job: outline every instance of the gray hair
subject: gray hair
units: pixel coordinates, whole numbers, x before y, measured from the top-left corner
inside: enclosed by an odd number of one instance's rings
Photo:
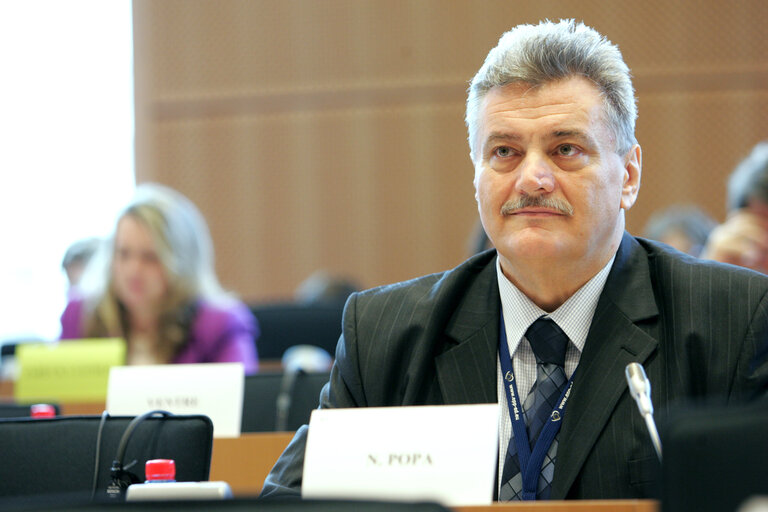
[[[717,224],[709,215],[696,205],[688,204],[677,204],[652,214],[643,231],[644,237],[663,242],[664,238],[675,232],[685,236],[690,241],[692,246],[688,253],[698,255],[705,244],[710,233]]]
[[[750,154],[740,162],[732,173],[728,181],[727,204],[728,210],[732,211],[747,206],[752,198],[768,204],[768,141],[763,141],[754,146]]]
[[[594,82],[604,96],[606,121],[615,133],[617,154],[625,154],[635,143],[635,122],[637,115],[636,103],[630,73],[618,48],[595,30],[573,20],[564,20],[554,23],[547,20],[536,25],[519,25],[502,35],[497,46],[489,52],[484,63],[472,80],[468,92],[466,120],[472,157],[477,157],[475,146],[482,100],[491,89],[514,83],[525,83],[535,86],[567,78],[575,75],[582,76]]]
[[[67,249],[62,259],[62,267],[65,271],[71,266],[80,264],[85,265],[96,252],[99,248],[102,242],[101,238],[95,237],[78,240],[71,244]]]

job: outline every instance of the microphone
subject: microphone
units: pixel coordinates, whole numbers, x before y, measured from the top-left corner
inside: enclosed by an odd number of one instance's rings
[[[295,372],[299,370],[303,370],[309,372],[314,372],[327,371],[331,366],[333,359],[329,353],[320,347],[304,344],[306,345],[295,345],[288,348],[284,353],[282,357],[282,365],[285,372]]]
[[[283,372],[280,389],[276,402],[276,414],[275,431],[286,431],[288,419],[291,406],[293,389],[298,375],[302,373],[328,371],[333,361],[331,355],[322,348],[311,345],[295,345],[286,350],[282,358]]]
[[[643,366],[636,362],[627,365],[625,369],[625,374],[629,390],[632,397],[635,401],[641,414],[645,421],[654,447],[660,462],[662,459],[662,450],[659,435],[653,417],[653,406],[651,400],[651,385],[644,370]]]

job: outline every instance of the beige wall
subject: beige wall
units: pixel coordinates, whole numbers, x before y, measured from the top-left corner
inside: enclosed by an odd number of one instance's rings
[[[729,2],[713,0],[623,2],[612,0],[548,1],[532,0],[134,0],[136,99],[136,160],[138,181],[158,181],[176,187],[198,204],[209,221],[217,251],[217,268],[224,285],[250,300],[289,296],[300,281],[319,268],[349,275],[370,287],[452,267],[467,256],[467,240],[476,216],[463,115],[466,84],[503,31],[518,23],[571,16],[595,27],[620,47],[634,74],[639,103],[638,138],[644,149],[644,175],[639,202],[628,216],[628,228],[638,235],[653,210],[677,202],[696,202],[718,219],[724,215],[724,182],[730,170],[754,143],[768,135],[768,40],[763,34],[768,5],[764,0]]]

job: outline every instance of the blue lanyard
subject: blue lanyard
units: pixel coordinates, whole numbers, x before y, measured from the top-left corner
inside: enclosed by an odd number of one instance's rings
[[[523,416],[523,405],[519,398],[513,371],[512,361],[509,350],[503,313],[501,311],[499,355],[508,407],[513,429],[513,435],[523,482],[523,500],[535,500],[542,463],[554,439],[560,428],[566,405],[573,383],[573,376],[569,379],[568,384],[558,400],[557,406],[550,415],[550,419],[543,427],[532,452],[530,446],[526,425]]]

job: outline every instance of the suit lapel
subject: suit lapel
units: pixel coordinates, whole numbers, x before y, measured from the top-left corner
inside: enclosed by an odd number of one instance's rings
[[[595,313],[580,361],[560,436],[560,445],[568,449],[559,450],[551,497],[562,500],[569,491],[622,394],[627,391],[624,370],[627,364],[634,361],[643,363],[656,349],[658,342],[636,323],[655,319],[658,314],[651,281],[647,254],[633,238],[625,233]],[[466,289],[466,293],[448,318],[442,318],[445,350],[435,357],[437,376],[444,403],[449,404],[496,402],[496,365],[499,334],[499,299],[496,278],[495,259],[485,259],[460,285],[452,289]]]
[[[498,326],[486,325],[472,337],[463,341],[450,350],[436,357],[436,364],[438,380],[445,404],[495,403],[497,399],[496,390],[496,350],[498,338]]]
[[[444,329],[445,343],[449,348],[436,356],[435,361],[438,381],[445,404],[486,403],[493,403],[497,401],[496,390],[496,353],[499,336],[499,306],[500,302],[496,274],[495,258],[492,258],[467,285],[466,292]]]
[[[574,387],[567,408],[559,440],[562,450],[558,450],[557,461],[551,496],[552,500],[565,498],[621,396],[627,390],[624,372],[626,365],[634,361],[643,363],[656,348],[658,342],[635,323],[656,317],[658,313],[654,297],[646,252],[626,232],[597,307],[574,380]]]

